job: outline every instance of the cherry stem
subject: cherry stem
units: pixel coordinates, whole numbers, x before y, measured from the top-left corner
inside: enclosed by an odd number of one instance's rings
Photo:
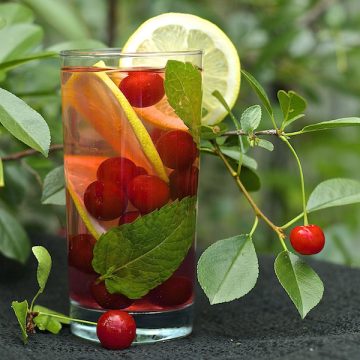
[[[249,235],[251,238],[254,233],[257,227],[258,223],[258,216],[256,216],[251,230],[249,234]]]
[[[95,322],[84,320],[71,318],[67,316],[58,315],[44,312],[38,312],[37,311],[38,315],[43,315],[52,317],[62,319],[68,320],[73,322],[77,322],[86,324],[95,325],[96,327],[97,323]]]
[[[217,143],[212,140],[211,142],[214,147],[215,152],[221,159],[226,167],[228,171],[234,179],[238,187],[245,197],[254,211],[256,216],[262,219],[278,236],[284,249],[284,250],[288,250],[284,241],[285,235],[282,229],[274,224],[260,209],[254,201],[250,195],[241,181],[239,176],[235,170],[232,167],[225,156],[221,151]]]
[[[306,208],[306,204],[305,189],[304,179],[302,167],[300,160],[295,150],[285,136],[280,136],[280,139],[285,142],[287,146],[288,146],[295,158],[297,162],[299,170],[301,186],[302,196],[303,213],[304,219],[304,226],[308,225],[308,220]]]
[[[304,213],[303,212],[301,213],[282,226],[281,225],[281,229],[283,229],[283,230],[288,228],[289,227],[297,221],[304,217]]]

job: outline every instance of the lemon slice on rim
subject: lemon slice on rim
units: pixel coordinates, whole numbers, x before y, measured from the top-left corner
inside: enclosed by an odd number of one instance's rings
[[[214,24],[209,21],[194,15],[178,13],[167,13],[149,19],[140,26],[130,37],[123,48],[124,53],[140,52],[177,51],[193,49],[200,49],[204,51],[203,62],[203,112],[202,125],[213,125],[223,120],[227,113],[211,93],[217,89],[224,97],[230,107],[234,106],[240,90],[240,62],[238,54],[234,45],[224,32]],[[143,60],[143,65],[147,65],[148,59],[139,57],[132,60],[133,64],[140,65]],[[147,120],[146,111],[142,116]]]

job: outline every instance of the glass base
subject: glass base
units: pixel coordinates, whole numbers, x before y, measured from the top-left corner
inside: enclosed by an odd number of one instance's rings
[[[136,334],[136,338],[133,344],[151,343],[179,338],[187,336],[192,332],[193,314],[193,304],[191,304],[182,309],[172,311],[156,312],[128,312],[134,317],[137,327]],[[96,322],[105,311],[89,309],[79,306],[76,302],[70,301],[70,317]],[[71,332],[75,335],[91,341],[99,342],[96,333],[96,327],[92,325],[81,324],[72,322],[71,325]]]

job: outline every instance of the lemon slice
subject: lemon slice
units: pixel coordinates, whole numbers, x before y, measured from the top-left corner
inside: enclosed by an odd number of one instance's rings
[[[149,19],[138,28],[130,37],[123,48],[123,52],[130,52],[179,51],[193,49],[200,49],[204,51],[203,64],[203,112],[202,125],[213,125],[223,120],[227,113],[211,93],[217,89],[224,97],[230,107],[234,106],[240,90],[240,61],[235,46],[222,30],[212,23],[195,15],[178,13],[167,13]],[[149,66],[148,59],[139,57],[132,59],[134,65]],[[161,59],[157,59],[160,67],[166,65],[161,63]],[[146,112],[143,116],[147,121]],[[124,58],[127,62],[131,58]]]

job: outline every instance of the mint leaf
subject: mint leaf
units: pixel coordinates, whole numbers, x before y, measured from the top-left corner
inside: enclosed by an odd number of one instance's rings
[[[63,324],[68,325],[70,324],[70,320],[68,316],[62,313],[55,311],[43,306],[39,305],[35,305],[33,309],[34,312],[43,312],[49,314],[57,315],[58,316],[62,316],[63,318],[56,317],[56,318],[59,322]],[[49,315],[45,315],[41,314],[41,316],[47,316]],[[40,316],[39,314],[38,316]]]
[[[5,183],[4,182],[4,178],[3,163],[1,157],[0,159],[0,187],[4,187]]]
[[[351,204],[358,203],[360,202],[360,182],[352,179],[340,178],[336,178],[334,179],[330,179],[318,184],[309,197],[307,205],[307,211],[310,212],[331,207],[333,207]]]
[[[306,108],[307,105],[305,99],[295,92],[293,91],[285,92],[284,90],[280,90],[277,95],[279,102],[283,115],[283,122],[282,127],[284,128],[296,120],[304,116],[303,112]]]
[[[59,166],[49,172],[46,176],[44,180],[43,189],[41,200],[43,204],[65,205],[65,187],[64,170],[64,166]]]
[[[94,250],[93,267],[96,272],[104,276],[107,289],[112,293],[120,293],[132,299],[140,298],[170,277],[179,266],[185,257],[193,241],[195,232],[195,214],[196,197],[187,198],[180,201],[176,201],[163,207],[159,210],[138,218],[135,222],[111,229],[100,237],[95,246]]]
[[[201,256],[199,260],[197,270],[199,283],[212,304],[227,302],[237,299],[245,295],[255,286],[258,275],[258,262],[254,246],[250,235],[241,235],[218,241],[207,249]]]
[[[6,90],[0,88],[0,123],[15,137],[29,146],[47,156],[50,143],[50,133],[48,125],[41,115],[31,108],[22,100]]]
[[[318,123],[305,126],[300,132],[295,132],[298,133],[305,133],[309,132],[325,130],[338,128],[343,127],[356,126],[360,126],[360,118],[356,117],[351,117],[347,118],[342,118],[333,120],[325,121]]]
[[[32,251],[38,262],[37,275],[37,280],[40,288],[38,293],[42,293],[45,287],[51,270],[52,262],[51,257],[47,250],[44,247],[40,246],[34,246],[33,248],[32,246]]]
[[[309,311],[319,303],[323,295],[324,288],[321,280],[314,270],[295,254],[287,251],[282,251],[277,257],[274,265],[276,274],[281,284],[291,299],[298,310],[303,319]]]
[[[260,123],[261,119],[261,107],[258,105],[254,105],[250,107],[249,107],[242,112],[241,121],[240,119],[242,129],[247,133],[252,134],[255,129],[257,129]]]
[[[24,343],[25,344],[26,344],[28,340],[28,336],[26,330],[27,321],[28,307],[28,302],[25,300],[21,302],[15,301],[13,301],[11,306],[14,312],[20,326],[22,335],[22,339]]]
[[[192,64],[188,62],[182,62],[174,60],[168,60],[165,70],[165,79],[164,83],[165,91],[169,103],[176,113],[190,129],[193,133],[197,133],[198,128],[201,123],[202,93],[202,82],[200,70]]]

